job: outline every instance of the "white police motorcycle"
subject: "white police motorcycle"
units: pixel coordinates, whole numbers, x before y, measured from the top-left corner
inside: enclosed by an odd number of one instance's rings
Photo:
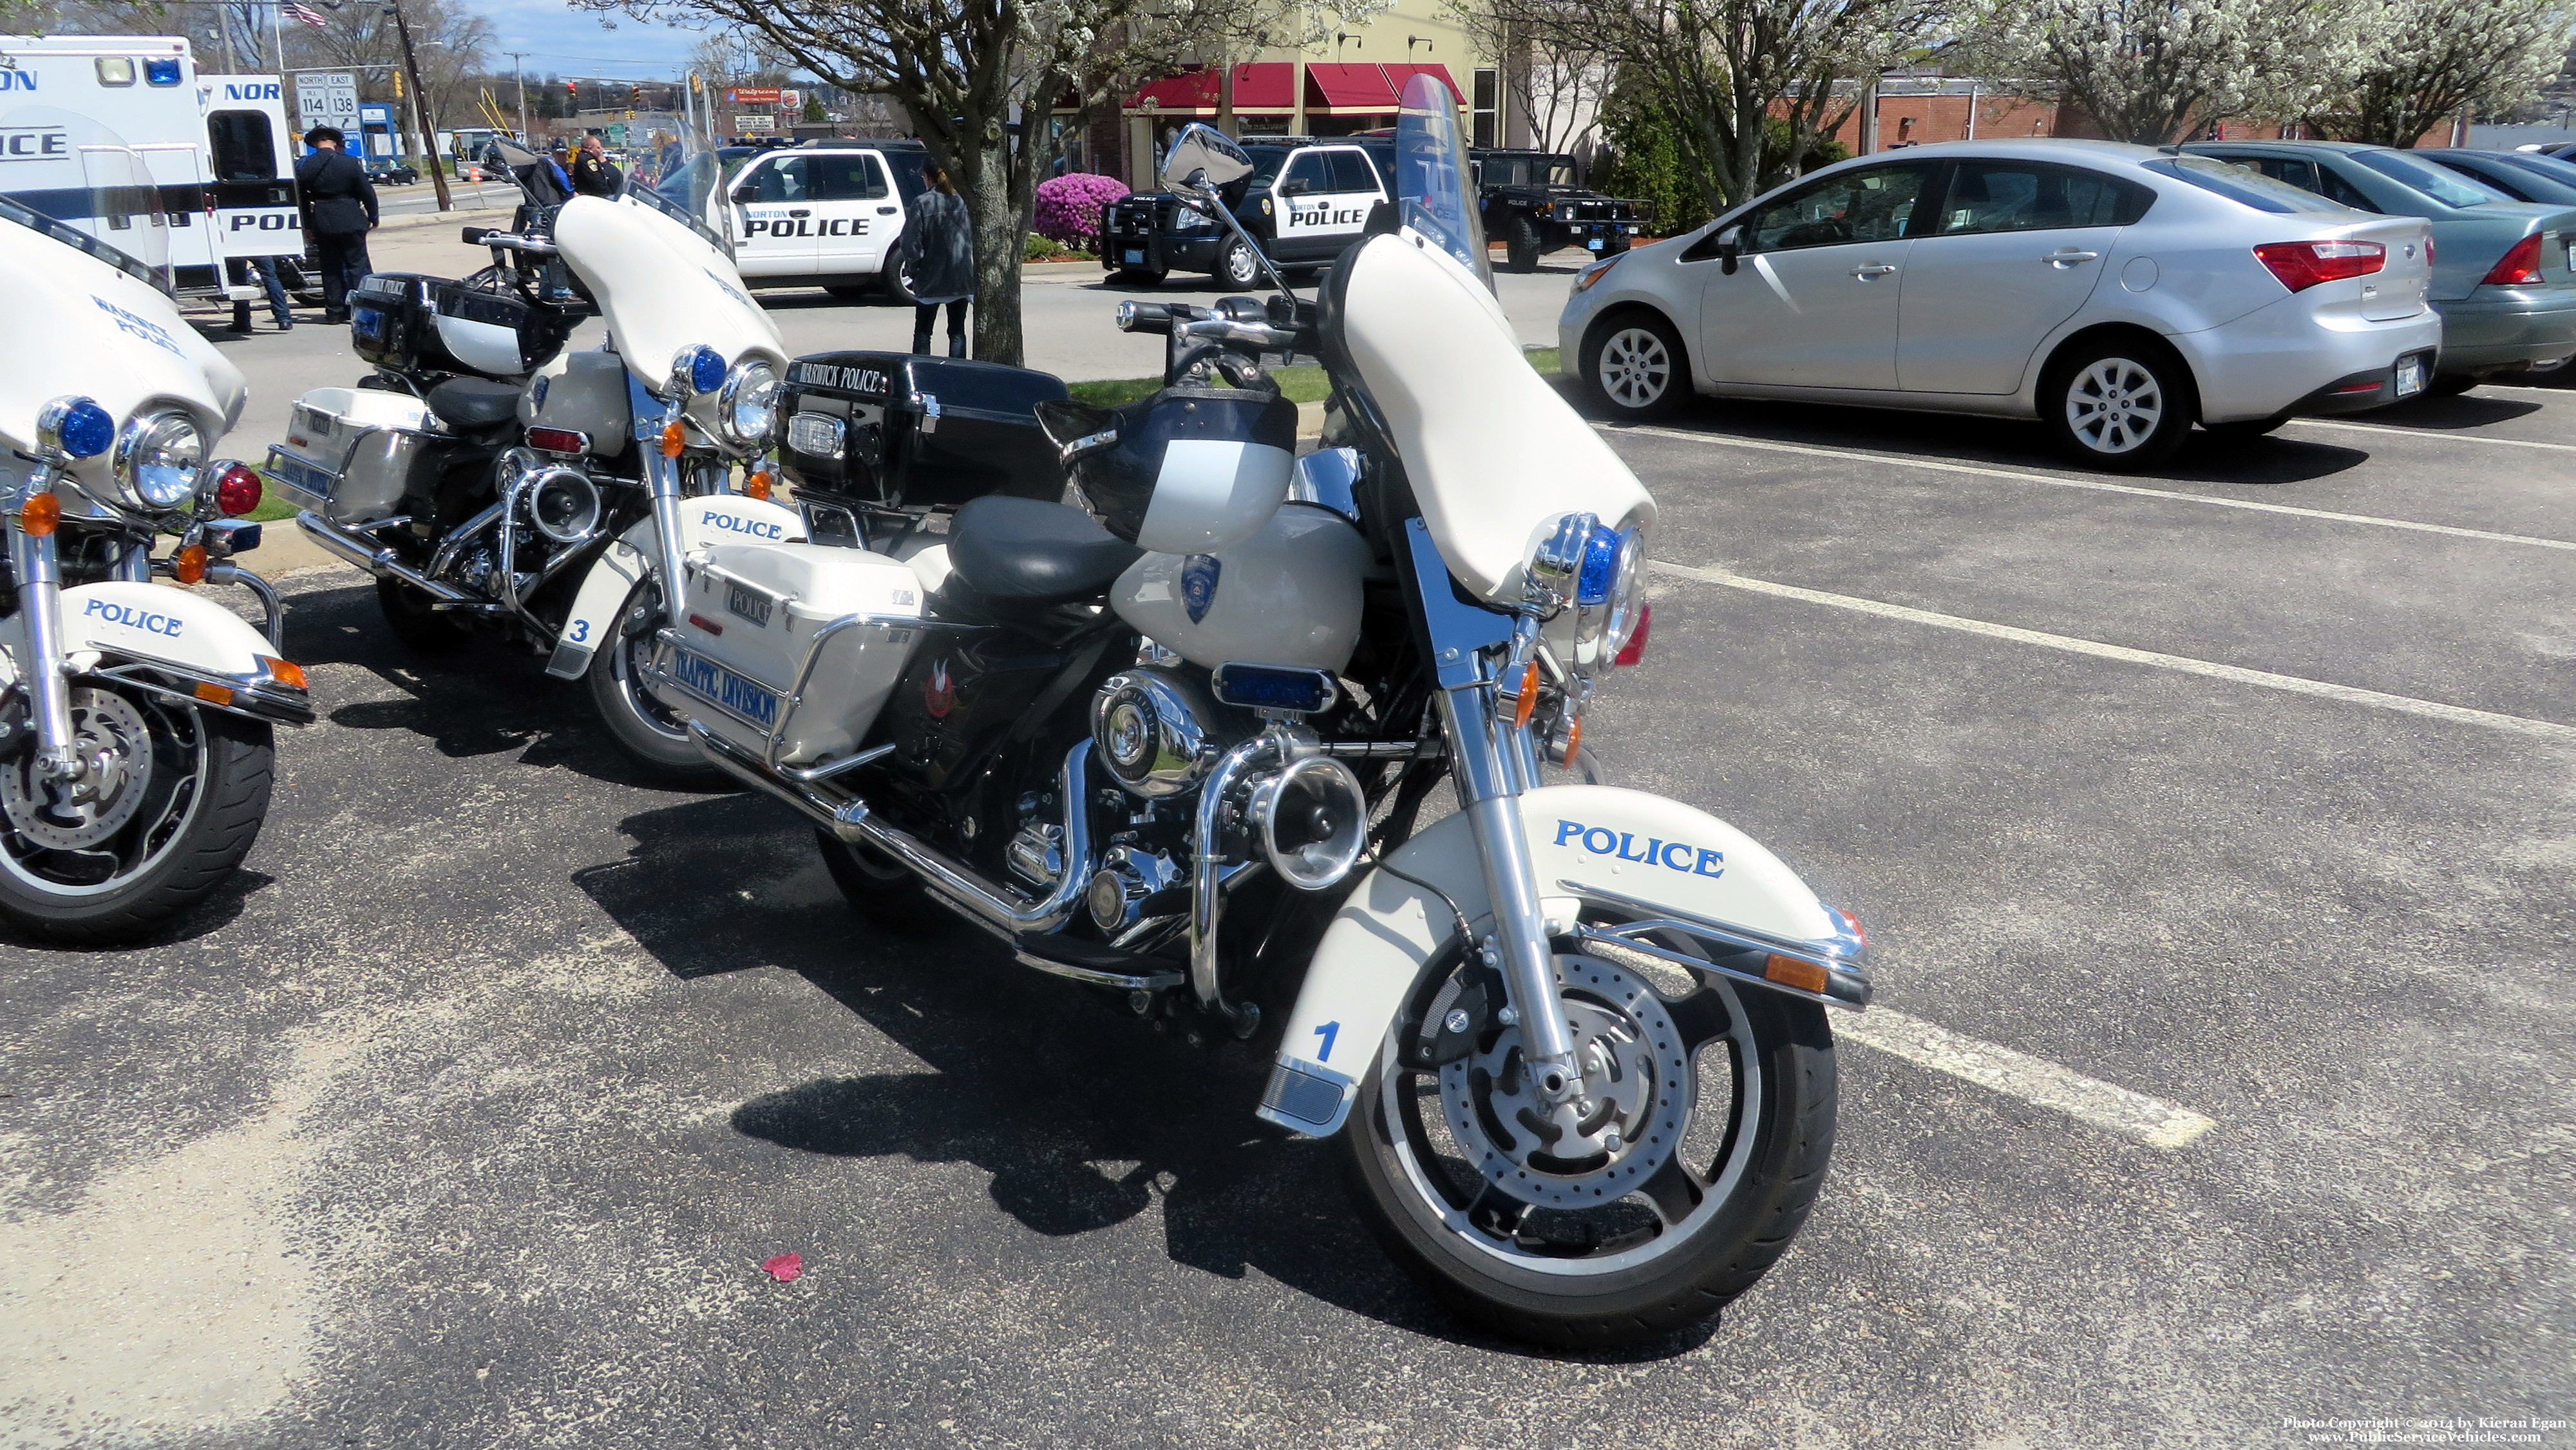
[[[700,144],[654,189],[632,183],[619,198],[576,197],[558,207],[528,207],[518,232],[468,228],[465,240],[489,246],[496,265],[461,281],[406,274],[375,274],[351,295],[353,348],[376,368],[359,386],[306,393],[268,465],[309,538],[376,577],[380,603],[395,634],[417,649],[445,650],[479,633],[547,652],[547,674],[584,682],[612,740],[663,777],[713,779],[676,719],[643,692],[636,667],[664,618],[662,585],[686,554],[714,543],[806,538],[799,513],[773,501],[761,459],[771,445],[784,353],[776,328],[743,288],[725,240],[696,221],[722,176],[717,155]],[[601,348],[569,351],[565,339],[594,308],[607,325]]]
[[[829,869],[857,911],[894,930],[959,915],[1003,938],[1021,964],[1123,994],[1132,1008],[1276,1038],[1262,1119],[1343,1145],[1363,1208],[1392,1250],[1464,1314],[1511,1334],[1558,1345],[1614,1345],[1695,1325],[1755,1282],[1783,1251],[1819,1193],[1834,1131],[1835,1065],[1825,1009],[1868,1002],[1861,932],[1756,841],[1685,804],[1556,775],[1589,764],[1580,742],[1587,704],[1646,644],[1645,541],[1656,506],[1624,464],[1527,364],[1496,301],[1449,94],[1415,79],[1398,125],[1399,208],[1333,268],[1318,300],[1230,298],[1205,311],[1124,304],[1121,325],[1173,339],[1173,387],[1120,409],[1038,404],[1088,508],[999,496],[965,502],[943,540],[900,557],[814,544],[718,547],[688,562],[686,609],[661,635],[649,676],[709,759],[812,819]],[[1225,225],[1219,191],[1252,165],[1223,135],[1193,125],[1172,146],[1164,182]],[[1334,385],[1324,449],[1295,459],[1295,416],[1261,361],[1289,351],[1321,357]],[[1417,809],[1445,778],[1460,809],[1417,832]]]
[[[277,596],[230,556],[257,543],[258,527],[228,519],[258,506],[261,481],[247,466],[208,457],[247,396],[240,372],[182,318],[169,291],[166,217],[143,158],[95,123],[63,111],[27,106],[0,116],[0,134],[33,139],[39,158],[11,164],[0,195],[0,287],[13,345],[0,349],[0,510],[6,514],[8,580],[0,617],[0,916],[47,939],[87,946],[145,936],[219,887],[254,844],[272,792],[272,727],[314,719],[302,670],[281,656]],[[265,604],[265,633],[208,597],[154,583],[155,578],[245,585]],[[159,561],[150,552],[157,533],[178,535],[178,548]]]

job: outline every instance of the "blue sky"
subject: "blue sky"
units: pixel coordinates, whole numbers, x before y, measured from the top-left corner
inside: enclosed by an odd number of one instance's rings
[[[647,79],[668,77],[682,70],[701,33],[636,20],[615,12],[575,10],[561,0],[464,0],[470,7],[490,18],[501,40],[495,51],[526,51],[524,65],[528,73]],[[509,57],[495,54],[496,65],[506,73]],[[604,19],[616,28],[602,28]]]

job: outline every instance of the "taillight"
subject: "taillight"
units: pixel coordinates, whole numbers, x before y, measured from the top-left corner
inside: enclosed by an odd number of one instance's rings
[[[1613,663],[1616,667],[1634,666],[1640,663],[1648,641],[1651,625],[1651,604],[1640,605],[1639,619],[1630,637],[1614,658]]]
[[[2544,282],[2540,261],[2542,238],[2537,232],[2524,237],[2508,250],[2482,280],[2482,285],[2532,285]]]
[[[2258,259],[2292,294],[2326,282],[2377,273],[2385,267],[2386,247],[2376,242],[2340,240],[2274,243],[2258,245],[2253,250]]]
[[[529,427],[525,434],[526,440],[531,447],[554,453],[575,454],[586,452],[590,443],[587,435],[575,430],[546,427]]]

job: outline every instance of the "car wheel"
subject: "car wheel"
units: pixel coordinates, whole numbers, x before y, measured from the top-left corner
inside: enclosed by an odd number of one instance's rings
[[[1214,277],[1224,286],[1247,290],[1258,285],[1262,275],[1258,259],[1249,245],[1240,236],[1229,240],[1221,253]]]
[[[1533,220],[1524,214],[1511,218],[1506,234],[1507,270],[1519,273],[1529,273],[1537,270],[1542,248],[1542,240],[1539,229]]]
[[[2116,472],[2142,471],[2162,464],[2180,447],[2194,425],[2192,393],[2184,367],[2163,348],[2141,340],[2116,338],[2082,348],[2055,362],[2039,397],[2042,419],[2063,451],[2089,467]]]
[[[894,306],[907,307],[916,305],[916,299],[908,275],[908,264],[898,255],[888,259],[879,274],[879,287],[886,301]]]
[[[1585,389],[1598,409],[1609,417],[1630,421],[1648,421],[1672,416],[1690,392],[1687,355],[1676,331],[1660,315],[1638,311],[1612,317],[1595,325],[1585,342],[1581,374]]]

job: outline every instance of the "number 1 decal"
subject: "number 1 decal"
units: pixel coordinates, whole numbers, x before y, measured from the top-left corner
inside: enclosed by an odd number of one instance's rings
[[[1338,1021],[1331,1021],[1313,1028],[1314,1033],[1323,1039],[1316,1060],[1320,1063],[1328,1060],[1337,1036],[1339,1025]]]

